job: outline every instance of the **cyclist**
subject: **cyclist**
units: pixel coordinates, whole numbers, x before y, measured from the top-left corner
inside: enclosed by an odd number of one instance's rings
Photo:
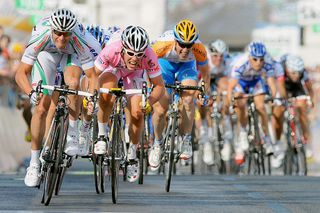
[[[78,155],[81,156],[86,156],[90,153],[88,153],[89,149],[89,145],[88,141],[90,136],[89,131],[91,119],[92,119],[90,115],[86,117],[82,117],[82,124],[80,128],[79,141],[79,148]],[[91,25],[86,27],[86,31],[92,34],[96,40],[100,43],[102,49],[104,47],[110,38],[112,34],[120,30],[120,28],[115,26],[114,27],[104,28],[100,26],[95,26]],[[88,79],[86,75],[82,75],[80,85],[81,83],[81,90],[87,90],[89,85],[89,83]],[[82,114],[87,114],[88,107],[89,108],[93,106],[88,106],[88,102],[86,98],[80,103],[81,104],[82,102],[83,106],[82,110],[83,110]]]
[[[231,70],[231,78],[229,82],[228,89],[227,100],[231,103],[231,99],[233,92],[236,97],[250,93],[254,95],[266,93],[264,83],[261,76],[266,75],[266,79],[271,91],[272,97],[275,97],[276,90],[274,76],[274,69],[272,64],[265,62],[264,58],[266,54],[266,50],[265,45],[261,42],[252,41],[248,47],[248,53],[238,58]],[[244,152],[248,150],[249,147],[246,128],[247,124],[247,119],[246,106],[247,102],[246,99],[238,99],[236,106],[236,110],[240,126],[239,142],[235,146],[235,159],[237,164],[242,164],[244,160]],[[268,116],[264,107],[264,95],[259,96],[255,96],[254,100],[257,110],[261,117],[263,131],[265,135],[264,138],[264,145],[266,150],[266,154],[271,154],[273,150],[268,130]]]
[[[174,84],[176,78],[183,85],[197,86],[198,74],[197,68],[199,69],[207,87],[210,85],[209,70],[207,55],[205,47],[198,38],[199,34],[194,24],[189,20],[185,19],[176,24],[173,30],[166,31],[153,45],[153,48],[159,59],[159,63],[164,80],[166,84]],[[154,128],[155,140],[150,152],[149,159],[149,163],[152,170],[158,169],[160,162],[161,151],[161,146],[163,142],[162,134],[165,126],[166,114],[168,110],[170,98],[170,90],[167,91],[160,101],[154,105],[153,124]],[[184,135],[183,140],[180,158],[184,160],[188,160],[192,156],[191,135],[194,119],[195,108],[194,99],[195,91],[186,91],[182,93],[182,101],[183,109],[181,114],[182,118],[180,128],[180,132]]]
[[[149,40],[147,32],[142,28],[138,26],[129,26],[122,32],[118,32],[113,35],[108,43],[101,52],[95,62],[95,66],[98,73],[100,73],[99,80],[101,87],[106,88],[113,88],[118,86],[119,79],[123,78],[124,89],[138,88],[142,88],[142,83],[147,75],[154,87],[147,101],[147,109],[160,99],[164,92],[164,85],[158,63],[157,57],[149,45]],[[139,142],[143,123],[143,110],[141,104],[141,95],[128,96],[128,107],[130,119],[129,129],[130,143],[128,153],[128,159],[130,162],[127,168],[127,178],[129,182],[135,182],[138,178],[139,163],[136,159],[136,146]],[[107,149],[106,138],[107,133],[106,130],[114,101],[111,95],[102,94],[99,99],[98,124],[99,130],[98,134],[99,138],[94,147],[95,154],[105,154]]]
[[[24,181],[27,186],[32,187],[39,185],[39,173],[40,163],[39,159],[41,144],[45,131],[50,125],[53,115],[52,110],[47,113],[51,104],[54,108],[57,98],[57,94],[50,95],[48,91],[44,89],[43,96],[39,97],[34,89],[37,85],[38,81],[42,80],[44,84],[53,85],[55,81],[57,70],[63,70],[65,83],[72,89],[77,89],[79,85],[79,80],[83,69],[90,80],[90,91],[97,87],[98,78],[93,67],[93,57],[98,54],[101,49],[98,43],[91,34],[85,32],[82,25],[77,23],[75,15],[69,9],[56,9],[50,16],[43,19],[33,28],[32,35],[28,45],[24,53],[15,77],[16,81],[19,86],[30,98],[31,104],[36,105],[31,123],[31,131],[32,135],[31,148],[31,160]],[[78,137],[77,120],[79,112],[76,96],[69,96],[70,104],[69,103],[70,111],[69,126],[65,153],[72,156],[78,152]],[[29,83],[28,76],[32,73],[32,84]]]
[[[221,39],[217,39],[217,40],[210,42],[208,46],[208,54],[210,70],[211,84],[211,91],[216,91],[220,94],[227,91],[228,83],[228,79],[230,68],[231,57],[230,57],[227,44]],[[202,120],[202,126],[200,131],[202,139],[211,138],[213,137],[212,132],[212,117],[211,119],[212,108],[208,109],[204,107],[205,108],[200,108],[200,113],[202,110],[202,118],[204,115],[206,120]],[[208,140],[204,140],[204,153],[203,158],[204,162],[208,164],[212,164],[213,160],[211,144]],[[231,129],[229,117],[225,115],[224,108],[222,107],[222,111],[224,120],[225,128],[225,138],[230,139],[231,132],[227,130]],[[228,160],[231,155],[231,148],[229,140],[225,140],[224,146],[222,150],[224,160]],[[221,106],[223,104],[220,99],[220,96],[218,96],[218,100]],[[207,123],[208,125],[208,130],[205,129]]]
[[[299,119],[301,126],[303,135],[302,140],[303,144],[308,144],[310,139],[309,121],[307,115],[307,109],[308,109],[307,105],[313,106],[314,94],[311,81],[305,68],[303,59],[296,55],[290,54],[286,54],[281,58],[281,62],[284,68],[285,72],[285,82],[284,80],[287,97],[296,97],[297,101],[295,106],[297,110]],[[276,119],[275,120],[280,133],[282,132],[283,124],[283,115],[284,109],[278,114],[274,115]],[[311,99],[309,103],[304,99],[299,99],[299,97],[309,95]],[[308,153],[312,152],[308,149]]]
[[[285,109],[286,108],[282,105],[282,101],[279,99],[274,99],[273,104],[272,115],[271,120],[273,128],[275,144],[274,149],[274,154],[272,157],[272,166],[276,168],[280,166],[281,163],[284,156],[284,154],[282,151],[281,143],[280,141],[282,132],[282,128],[278,123],[282,123],[283,116],[282,116]],[[286,96],[284,71],[281,63],[273,59],[271,55],[267,53],[265,57],[265,61],[268,63],[273,64],[274,70],[275,80],[277,92],[276,94],[276,98],[285,98]]]

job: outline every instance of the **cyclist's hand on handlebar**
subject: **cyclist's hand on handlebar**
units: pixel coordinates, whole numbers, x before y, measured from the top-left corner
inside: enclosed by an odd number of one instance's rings
[[[202,106],[208,106],[212,105],[212,101],[209,97],[209,96],[203,94],[199,94],[197,100],[198,104],[200,104]]]
[[[148,100],[147,99],[145,106],[143,106],[142,101],[139,103],[141,104],[139,104],[142,110],[145,114],[150,114],[152,110],[152,108]]]
[[[29,96],[31,104],[35,106],[38,105],[42,96],[43,95],[38,93],[34,90],[32,90],[29,94]]]
[[[92,115],[96,110],[94,107],[94,103],[91,98],[89,98],[85,97],[84,99],[83,97],[83,108],[86,109],[87,109],[87,115]]]

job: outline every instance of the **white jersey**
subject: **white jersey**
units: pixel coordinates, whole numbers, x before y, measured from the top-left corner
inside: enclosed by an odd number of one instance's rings
[[[33,29],[32,33],[31,38],[27,46],[21,61],[27,64],[33,65],[37,59],[38,55],[41,51],[45,51],[50,53],[54,53],[72,55],[76,55],[80,62],[83,70],[86,70],[93,67],[95,58],[96,58],[101,50],[99,42],[88,32],[84,28],[80,23],[73,29],[70,41],[65,48],[61,49],[57,48],[52,38],[52,32],[51,27],[49,21],[49,16],[41,20]]]
[[[209,52],[209,50],[207,50],[208,57],[209,61],[208,63],[209,65],[211,78],[214,78],[216,76],[229,76],[230,72],[230,66],[232,59],[230,55],[228,54],[226,54],[222,57],[224,57],[223,62],[220,67],[215,66],[212,62],[211,60],[211,56]]]

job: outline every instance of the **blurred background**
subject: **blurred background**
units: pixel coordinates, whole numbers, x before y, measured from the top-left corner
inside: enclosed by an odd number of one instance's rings
[[[314,83],[314,89],[320,91],[320,59],[319,55],[320,39],[320,0],[195,0],[67,0],[0,0],[0,47],[1,51],[0,66],[0,172],[14,171],[22,165],[24,157],[29,156],[30,144],[25,142],[26,131],[28,128],[23,119],[23,112],[15,107],[20,104],[17,95],[18,89],[13,80],[14,73],[26,43],[28,42],[33,25],[42,17],[47,16],[56,8],[65,7],[72,10],[77,16],[79,21],[86,25],[99,25],[107,27],[116,25],[122,27],[132,24],[140,25],[147,30],[152,40],[157,38],[164,31],[172,28],[181,19],[188,18],[195,23],[200,33],[200,39],[206,44],[210,41],[219,38],[226,42],[232,52],[242,51],[251,40],[260,40],[264,41],[270,54],[276,58],[287,52],[298,54],[304,59]],[[315,133],[320,125],[316,108],[311,115],[312,119],[311,127]],[[315,155],[319,150],[318,142],[314,139]],[[319,157],[315,156],[315,161],[320,161]]]

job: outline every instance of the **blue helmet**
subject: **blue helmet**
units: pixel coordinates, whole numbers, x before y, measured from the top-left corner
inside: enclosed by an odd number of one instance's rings
[[[255,42],[251,42],[248,47],[248,51],[250,55],[250,56],[255,57],[260,57],[260,58],[265,56],[267,52],[266,49],[265,45],[261,42],[257,42],[253,41]]]
[[[94,36],[100,44],[102,46],[106,41],[106,30],[99,26],[94,26],[90,25],[92,26],[87,26],[86,30]]]

